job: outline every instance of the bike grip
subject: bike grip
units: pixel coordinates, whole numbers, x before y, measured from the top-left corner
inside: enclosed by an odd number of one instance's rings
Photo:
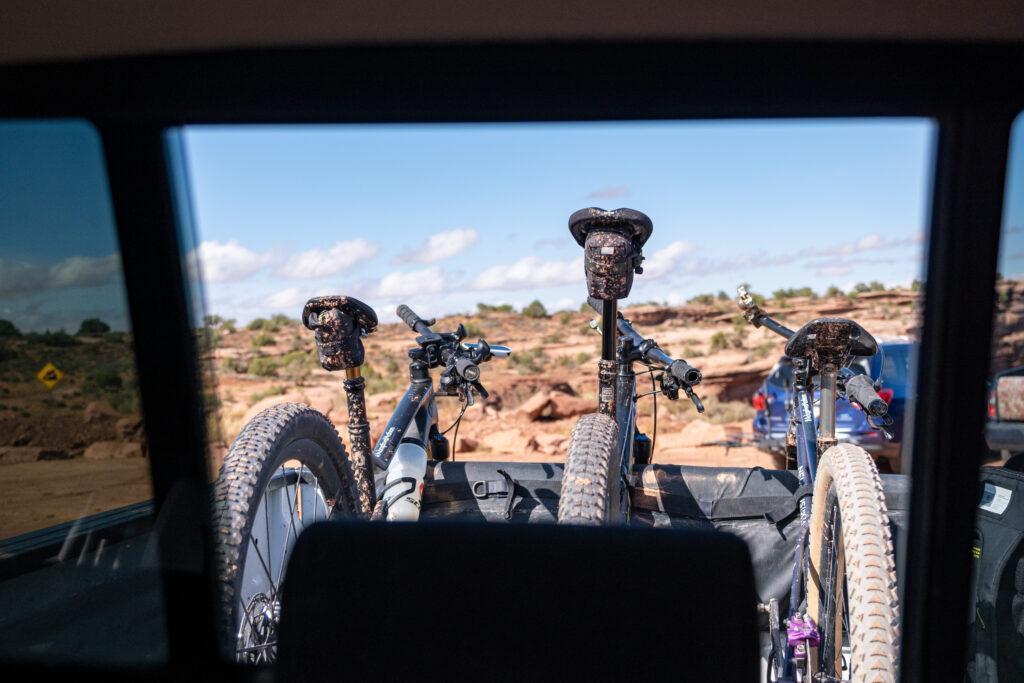
[[[683,360],[676,360],[671,363],[669,370],[670,374],[686,385],[694,385],[699,384],[702,380],[702,375],[701,371]]]
[[[846,391],[848,399],[857,403],[869,414],[878,417],[887,415],[888,406],[875,390],[869,378],[865,375],[856,375],[846,380]]]
[[[417,327],[418,324],[423,322],[419,316],[406,305],[402,304],[397,307],[396,313],[400,319],[404,322],[414,331],[418,332]]]
[[[454,366],[456,371],[461,378],[470,382],[476,382],[480,376],[480,367],[467,357],[457,357],[454,362]]]

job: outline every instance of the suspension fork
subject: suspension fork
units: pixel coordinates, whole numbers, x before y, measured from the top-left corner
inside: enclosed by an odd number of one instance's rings
[[[602,338],[601,349],[601,358],[599,362],[599,412],[614,418],[616,417],[617,377],[617,367],[618,363],[616,354],[617,344],[617,299],[602,300],[601,333]]]
[[[361,374],[361,366],[345,369],[343,385],[346,394],[348,413],[348,432],[350,440],[350,456],[361,512],[368,517],[372,511],[376,500],[370,442],[370,428],[366,411],[365,394],[365,379]]]

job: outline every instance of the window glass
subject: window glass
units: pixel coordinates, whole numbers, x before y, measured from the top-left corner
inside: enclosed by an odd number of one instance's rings
[[[869,491],[866,505],[886,499],[892,531],[871,530],[888,544],[905,526],[909,493],[905,422],[914,405],[912,354],[917,333],[935,125],[920,119],[740,122],[684,121],[468,125],[208,126],[180,131],[186,177],[178,184],[200,239],[187,256],[189,271],[202,281],[207,313],[200,331],[217,374],[207,404],[219,412],[219,442],[212,445],[218,500],[246,500],[239,509],[215,508],[217,530],[249,529],[240,547],[235,533],[223,533],[222,587],[235,599],[228,638],[240,660],[263,663],[276,646],[265,627],[294,535],[331,505],[374,510],[390,519],[556,520],[559,501],[540,497],[522,504],[476,497],[456,506],[443,496],[398,496],[396,487],[416,470],[428,489],[440,480],[493,478],[507,488],[505,462],[515,461],[517,477],[546,480],[545,490],[556,491],[578,422],[599,409],[599,397],[621,397],[615,443],[633,477],[608,477],[609,486],[631,487],[631,524],[686,527],[687,517],[663,508],[664,501],[690,501],[692,510],[716,498],[771,497],[746,484],[752,471],[783,497],[795,495],[812,463],[797,469],[798,440],[815,448],[814,425],[796,434],[796,372],[784,354],[787,342],[764,325],[749,324],[735,298],[744,282],[754,304],[793,331],[818,318],[854,319],[879,342],[876,357],[842,360],[843,376],[871,375],[888,416],[867,416],[855,402],[837,399],[830,426],[838,443],[855,445],[863,482],[879,469],[886,491]],[[633,213],[624,245],[591,245],[591,261],[643,246],[623,272],[632,284],[617,303],[646,354],[651,338],[669,356],[700,368],[703,381],[690,387],[705,411],[656,363],[634,365],[624,350],[615,389],[598,388],[601,320],[589,303],[583,233],[568,230],[572,213],[591,206],[640,210],[652,220],[653,232]],[[332,489],[329,457],[298,452],[261,435],[280,433],[280,424],[290,424],[340,455],[339,437],[358,476],[361,461],[387,464],[366,472],[354,503]],[[510,357],[475,358],[476,386],[455,362],[474,349],[435,346],[452,341],[409,330],[399,305],[432,322],[432,329],[512,348]],[[755,516],[761,556],[796,557],[800,521],[794,504],[782,535]],[[827,422],[816,375],[801,394],[802,424]],[[765,585],[790,586],[793,567],[774,562],[755,567]],[[424,399],[409,379],[429,371],[436,394]],[[235,486],[246,473],[267,470],[260,486]],[[788,607],[790,596],[782,589],[761,599]],[[352,302],[353,297],[374,310],[380,325],[366,323],[373,315]],[[831,551],[843,536],[841,523],[830,534]],[[638,418],[631,425],[629,404],[635,398]],[[392,492],[375,504],[372,492]],[[728,531],[733,522],[709,519]]]
[[[116,231],[99,135],[91,125],[78,121],[0,121],[0,339],[0,658],[54,661],[153,661],[164,657],[164,628],[158,576],[146,532],[152,517],[150,467],[140,408],[132,337]]]
[[[1021,314],[1024,303],[1024,119],[1019,116],[1013,126],[1009,153],[995,302],[993,339],[986,432],[987,452],[981,472],[974,544],[972,548],[973,574],[969,619],[971,625],[968,652],[968,673],[972,680],[1018,680],[1024,677],[1024,543],[1024,410],[1024,327]]]

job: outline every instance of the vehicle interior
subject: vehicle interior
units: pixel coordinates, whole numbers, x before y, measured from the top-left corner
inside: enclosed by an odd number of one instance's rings
[[[0,249],[0,293],[41,318],[37,342],[47,351],[26,361],[0,355],[0,381],[19,372],[51,389],[74,353],[118,359],[120,378],[90,375],[142,415],[136,423],[97,411],[94,422],[130,435],[133,451],[75,457],[35,450],[51,473],[36,492],[19,479],[29,439],[14,408],[0,414],[0,430],[11,430],[0,450],[0,669],[8,680],[92,675],[154,679],[304,680],[336,675],[395,679],[436,675],[493,680],[672,675],[697,680],[761,680],[766,614],[755,610],[755,566],[782,563],[736,539],[762,532],[739,523],[735,538],[671,521],[671,502],[685,497],[635,495],[641,526],[671,526],[678,535],[662,536],[657,529],[592,529],[484,524],[379,525],[351,523],[317,525],[297,541],[285,584],[278,659],[273,668],[236,663],[220,640],[211,476],[208,370],[197,335],[204,300],[186,257],[197,241],[187,190],[182,127],[222,124],[406,124],[920,117],[934,123],[920,329],[907,482],[886,490],[898,542],[902,629],[899,672],[903,681],[964,680],[970,658],[968,610],[980,470],[990,455],[985,440],[1000,263],[1012,130],[1024,106],[1024,14],[1016,2],[865,4],[732,2],[709,9],[696,3],[653,2],[641,9],[612,2],[403,4],[394,10],[363,2],[298,9],[292,3],[268,2],[248,11],[226,2],[31,3],[7,2],[0,32],[0,202],[11,199],[8,228],[30,211],[14,200],[58,166],[60,181],[44,191],[68,193],[26,231],[36,242],[83,243],[83,258],[54,265],[39,277],[19,265],[31,256],[28,237],[11,232]],[[75,343],[53,333],[80,304],[62,288],[72,281],[100,285],[112,318],[129,332],[80,328]],[[47,523],[26,517],[28,496],[59,497],[73,514]],[[106,488],[112,506],[70,496],[60,482],[76,477]],[[73,215],[82,227],[74,233],[46,232],[56,213]],[[766,498],[798,483],[769,475],[761,484]],[[47,394],[49,400],[88,403],[86,396]]]

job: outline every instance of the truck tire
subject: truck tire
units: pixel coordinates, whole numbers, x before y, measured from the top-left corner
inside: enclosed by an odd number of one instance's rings
[[[324,415],[306,405],[285,402],[263,410],[242,429],[227,454],[214,487],[213,510],[221,640],[225,653],[232,659],[257,664],[273,662],[276,656],[276,621],[280,611],[277,596],[292,547],[302,529],[315,522],[338,517],[356,517],[357,505],[352,472],[342,443],[333,425]]]
[[[849,669],[845,674],[853,681],[896,682],[900,639],[899,607],[893,545],[887,509],[880,478],[874,460],[861,448],[847,443],[827,449],[819,463],[814,490],[810,526],[810,558],[813,575],[821,581],[807,580],[808,613],[818,625],[822,635],[814,671],[843,680],[843,646],[848,647]]]
[[[572,433],[568,456],[562,479],[558,511],[558,524],[597,526],[625,523],[628,517],[628,501],[622,499],[629,494],[623,485],[616,446],[619,427],[611,417],[598,413],[581,416]]]

